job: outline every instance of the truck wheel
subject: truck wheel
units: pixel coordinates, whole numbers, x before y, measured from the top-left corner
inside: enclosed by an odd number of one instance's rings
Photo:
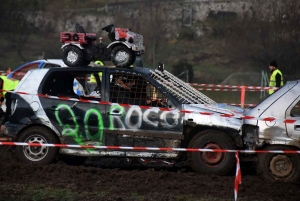
[[[258,156],[259,161],[258,168],[259,168],[258,172],[263,174],[263,175],[266,180],[274,182],[275,181],[284,182],[299,183],[300,181],[300,157],[296,154],[271,153],[259,153]],[[289,150],[292,149],[285,146],[268,146],[263,150]]]
[[[194,171],[200,173],[205,174],[226,175],[231,171],[235,164],[236,159],[234,153],[216,152],[188,152],[187,156],[191,167]],[[191,148],[210,149],[235,150],[236,148],[234,141],[228,136],[224,133],[216,130],[206,130],[199,133],[192,138],[188,147]]]
[[[135,56],[132,51],[125,46],[121,45],[117,45],[119,46],[114,47],[111,52],[111,59],[114,64],[118,67],[128,67],[133,64],[135,60]]]
[[[70,67],[74,67],[83,65],[85,64],[84,53],[81,49],[76,46],[70,45],[63,47],[63,60],[66,65]]]
[[[59,150],[57,147],[41,146],[17,146],[16,149],[16,153],[20,161],[31,164],[43,165],[52,163],[55,160]],[[22,132],[18,139],[19,142],[31,143],[52,144],[58,144],[59,142],[58,138],[50,131],[47,129],[42,127],[36,126],[32,126],[34,127],[29,128]]]

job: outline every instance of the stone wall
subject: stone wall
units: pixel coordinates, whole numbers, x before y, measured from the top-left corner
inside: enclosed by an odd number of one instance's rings
[[[142,14],[140,10],[141,7],[146,7],[149,1],[133,1],[135,2],[111,3],[107,4],[103,7],[95,8],[88,8],[73,10],[59,10],[54,13],[39,12],[38,15],[33,16],[29,15],[29,19],[35,23],[37,27],[42,27],[48,24],[52,26],[56,32],[65,31],[74,31],[74,27],[75,23],[80,23],[90,32],[98,32],[103,27],[114,22],[114,15],[121,13],[123,14],[125,18],[131,18],[136,21]],[[165,0],[159,2],[169,6],[168,11],[171,19],[178,22],[185,23],[183,17],[190,18],[186,21],[193,23],[206,20],[208,16],[214,15],[220,17],[228,15],[234,15],[239,16],[244,12],[252,10],[252,1],[246,0],[184,0],[186,1],[178,0]],[[188,15],[184,16],[183,11],[187,11]],[[90,12],[92,14],[85,14]],[[145,12],[144,8],[142,12]]]

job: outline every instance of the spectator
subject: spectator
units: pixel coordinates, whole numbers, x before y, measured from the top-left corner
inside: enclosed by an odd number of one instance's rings
[[[0,87],[1,91],[0,90],[1,99],[2,103],[5,98],[6,111],[4,114],[4,118],[1,127],[1,131],[5,130],[4,129],[4,124],[8,119],[9,114],[10,116],[11,110],[11,92],[8,92],[15,89],[19,82],[18,80],[14,80],[10,79],[5,76],[0,76]],[[1,118],[3,114],[3,110],[1,116]]]
[[[269,87],[278,87],[278,88],[282,86],[283,86],[283,76],[280,70],[278,69],[277,68],[277,63],[274,59],[273,61],[271,61],[269,65],[269,70],[270,68],[271,73],[269,81]],[[275,90],[273,89],[269,89],[269,95],[273,94]]]

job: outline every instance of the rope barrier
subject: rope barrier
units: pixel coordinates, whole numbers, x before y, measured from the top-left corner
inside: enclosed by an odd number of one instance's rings
[[[242,89],[240,88],[245,87],[247,89],[254,89],[252,90],[260,89],[265,90],[274,89],[278,89],[278,87],[268,87],[252,86],[244,86],[230,85],[226,85],[210,84],[206,84],[192,83],[188,83],[192,86],[197,86],[209,88],[233,88]]]
[[[191,110],[181,110],[169,108],[156,107],[148,106],[142,106],[126,104],[121,104],[109,102],[101,101],[89,100],[77,98],[72,98],[60,96],[51,96],[43,94],[32,94],[25,92],[18,92],[6,90],[0,90],[1,91],[11,92],[12,93],[26,95],[36,95],[40,97],[52,99],[67,100],[79,102],[90,103],[92,103],[104,105],[116,105],[124,107],[134,107],[144,109],[151,109],[163,111],[167,111],[177,113],[175,112],[186,114],[192,113],[209,116],[216,116],[228,118],[232,118],[233,117],[242,119],[247,120],[255,120],[273,122],[283,123],[290,124],[300,123],[300,120],[291,118],[292,119],[282,119],[271,117],[257,117],[251,116],[235,115],[232,113],[228,114],[223,114],[211,112],[202,112]],[[201,108],[204,109],[206,108]]]
[[[230,92],[235,91],[240,91],[243,89],[241,88],[236,89],[228,88],[197,88],[197,90],[202,91],[232,91]],[[245,91],[268,91],[268,89],[249,89],[245,88]]]

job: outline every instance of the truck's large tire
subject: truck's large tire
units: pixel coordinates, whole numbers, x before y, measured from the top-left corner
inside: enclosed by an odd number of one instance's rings
[[[300,156],[297,154],[272,153],[259,153],[258,156],[258,167],[257,171],[259,175],[263,176],[267,181],[276,182],[274,181],[281,182],[300,183]],[[292,148],[282,145],[270,145],[266,147],[265,146],[264,150],[291,150]]]
[[[233,168],[235,164],[236,158],[234,153],[224,152],[188,152],[187,156],[191,167],[194,171],[199,173],[206,174],[225,175],[229,173]],[[189,148],[211,149],[226,150],[235,150],[236,148],[234,141],[230,137],[224,133],[220,131],[216,130],[204,130],[193,137],[189,144]]]
[[[76,46],[72,45],[68,45],[63,48],[63,57],[62,59],[67,66],[72,67],[81,66],[86,64],[87,62],[85,61],[84,54],[83,50],[82,50]]]
[[[135,56],[132,51],[132,50],[123,45],[119,45],[112,48],[111,53],[111,59],[114,64],[118,67],[127,67],[131,66],[134,62],[135,60]]]
[[[17,146],[16,149],[16,154],[20,161],[30,164],[34,164],[41,165],[49,164],[55,161],[59,151],[59,148],[55,147],[43,146]],[[52,144],[58,144],[59,142],[57,136],[46,128],[38,126],[34,126],[27,129],[22,132],[18,139],[19,142],[31,143]]]

